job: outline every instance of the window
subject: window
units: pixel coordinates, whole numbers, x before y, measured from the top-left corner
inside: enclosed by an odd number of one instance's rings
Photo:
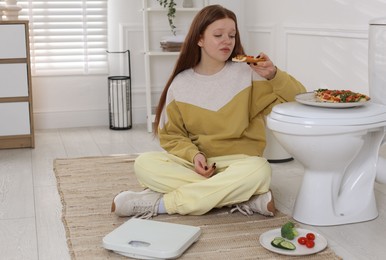
[[[18,19],[29,19],[30,35],[31,61],[31,69],[32,75],[67,75],[96,74],[107,73],[107,0],[26,0],[28,1],[19,0],[17,4],[23,7]]]

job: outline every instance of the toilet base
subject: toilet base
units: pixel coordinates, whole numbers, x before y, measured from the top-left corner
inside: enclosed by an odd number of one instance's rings
[[[309,216],[302,214],[304,213],[294,211],[293,216],[293,217],[297,222],[313,226],[332,226],[350,224],[369,221],[376,219],[378,216],[378,211],[376,210],[372,210],[365,214],[361,214],[355,217],[349,216],[331,216],[327,219],[321,220],[315,220],[316,216]]]
[[[354,198],[350,195],[344,193],[334,189],[331,178],[337,174],[335,173],[328,174],[324,172],[323,174],[313,172],[313,173],[305,172],[304,178],[295,203],[293,211],[293,218],[297,221],[306,224],[316,226],[330,226],[348,224],[369,221],[377,218],[378,214],[375,197],[372,185],[363,186],[367,188],[360,192],[362,196]],[[319,178],[322,174],[323,178]]]
[[[377,182],[381,184],[386,184],[386,159],[380,156],[379,156],[377,164],[377,169],[376,182]]]

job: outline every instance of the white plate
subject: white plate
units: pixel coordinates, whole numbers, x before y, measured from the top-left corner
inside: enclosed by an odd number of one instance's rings
[[[323,102],[315,100],[315,96],[314,92],[307,92],[300,94],[296,95],[295,100],[300,103],[307,105],[320,107],[335,108],[347,108],[361,106],[368,102],[369,101],[361,102],[355,102],[339,103]]]
[[[321,235],[313,231],[305,229],[297,228],[299,235],[295,239],[291,241],[297,248],[294,250],[288,250],[277,248],[271,245],[271,241],[276,237],[281,237],[281,228],[268,231],[262,234],[259,239],[261,245],[265,248],[273,252],[284,255],[291,255],[295,256],[315,254],[323,250],[327,247],[327,240]],[[298,238],[303,236],[305,237],[307,233],[311,233],[315,234],[315,246],[312,248],[308,248],[304,245],[300,245],[297,241]]]

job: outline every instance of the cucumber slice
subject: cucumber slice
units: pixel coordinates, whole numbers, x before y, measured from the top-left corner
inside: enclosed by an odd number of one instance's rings
[[[276,237],[271,241],[271,245],[278,248],[281,248],[280,243],[284,241],[285,241],[285,239],[281,237]]]
[[[285,240],[281,242],[280,241],[279,246],[280,248],[288,250],[295,250],[296,248],[296,247],[292,242]]]

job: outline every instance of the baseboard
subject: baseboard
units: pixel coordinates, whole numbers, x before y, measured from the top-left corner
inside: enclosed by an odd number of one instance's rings
[[[95,110],[73,111],[63,111],[41,112],[34,112],[34,125],[35,129],[43,129],[66,128],[84,127],[97,126],[109,126],[109,118],[108,109],[103,110]],[[133,109],[133,113],[132,124],[142,124],[146,123],[146,113],[145,108],[137,108]]]

